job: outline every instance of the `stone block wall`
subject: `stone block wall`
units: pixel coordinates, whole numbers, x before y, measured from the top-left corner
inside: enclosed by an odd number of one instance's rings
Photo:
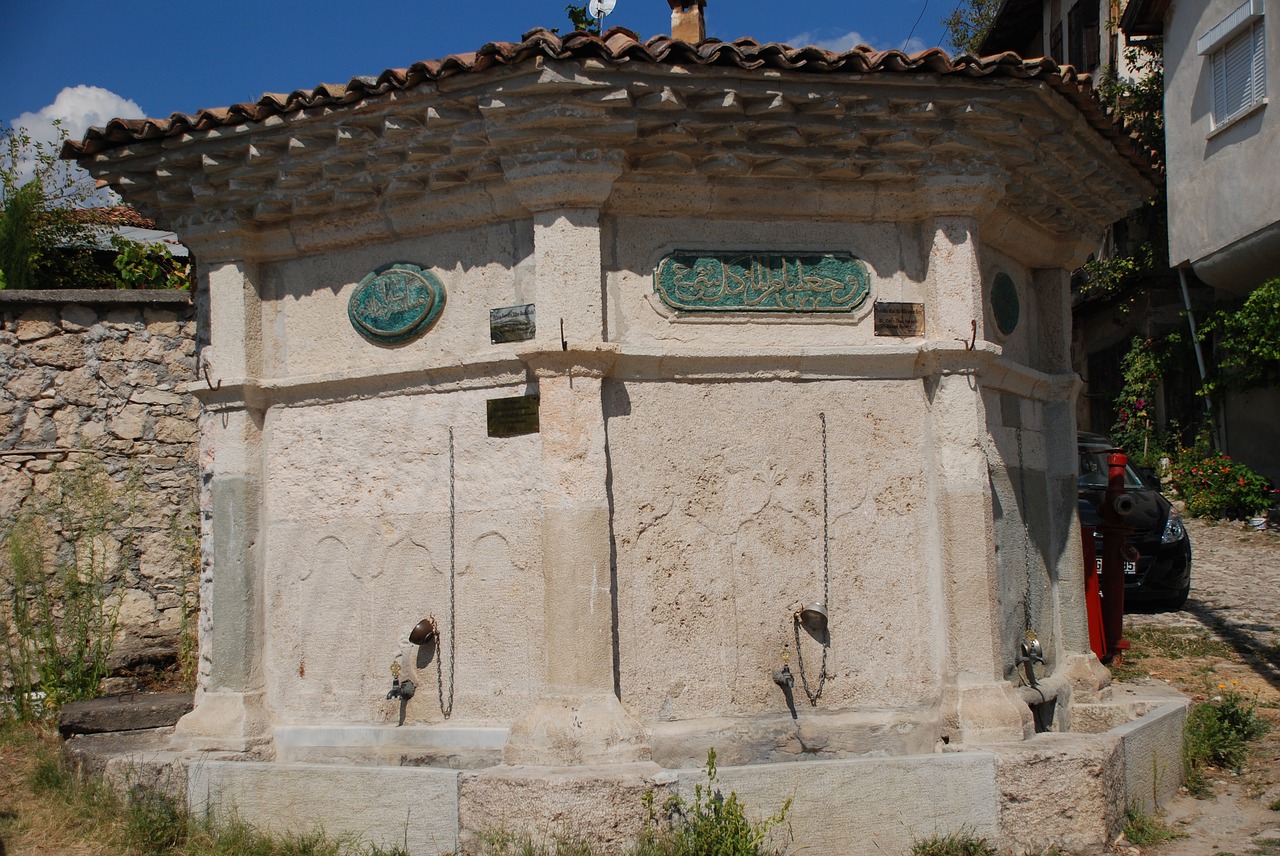
[[[121,587],[120,631],[113,660],[118,668],[137,671],[173,663],[196,600],[198,539],[198,402],[182,389],[197,376],[196,312],[187,292],[87,291],[0,291],[0,537],[31,503],[54,493],[61,473],[95,460],[139,512],[129,522],[134,540],[115,585]]]

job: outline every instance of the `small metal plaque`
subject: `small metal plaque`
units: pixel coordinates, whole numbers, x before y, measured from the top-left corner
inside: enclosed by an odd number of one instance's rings
[[[538,433],[539,429],[539,396],[535,395],[522,396],[498,399],[490,399],[486,402],[487,408],[487,436],[502,438]]]
[[[490,310],[490,324],[491,340],[493,344],[512,342],[529,341],[535,337],[536,329],[534,304],[498,308]]]
[[[921,303],[878,302],[874,304],[874,336],[911,337],[920,337],[924,335],[925,327],[924,307]]]
[[[664,303],[675,309],[692,312],[726,312],[849,313],[860,307],[870,294],[870,276],[865,262],[847,253],[790,253],[737,251],[721,252],[679,251],[662,260],[654,273],[655,291]]]
[[[394,344],[404,342],[421,335],[437,320],[445,305],[445,291],[439,279],[433,274],[415,265],[404,263],[394,263],[378,268],[363,279],[351,296],[348,306],[349,319],[355,329],[369,340],[382,344]]]

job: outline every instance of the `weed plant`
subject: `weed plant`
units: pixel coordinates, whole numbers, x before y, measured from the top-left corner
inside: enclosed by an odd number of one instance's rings
[[[1206,796],[1210,791],[1206,774],[1209,768],[1214,767],[1239,772],[1248,758],[1248,742],[1263,736],[1269,729],[1269,724],[1256,713],[1257,698],[1250,699],[1224,684],[1219,684],[1220,693],[1207,701],[1195,704],[1188,713],[1184,737],[1184,776],[1186,787],[1195,796]]]
[[[705,770],[708,780],[706,785],[696,784],[692,804],[678,794],[671,796],[664,805],[667,823],[665,828],[659,823],[651,792],[647,794],[645,802],[649,815],[649,826],[637,849],[637,856],[761,856],[783,852],[767,847],[771,831],[784,824],[791,807],[791,798],[786,799],[778,811],[761,821],[752,821],[747,817],[746,808],[734,791],[725,797],[719,785],[715,751],[713,747],[708,753]]]
[[[8,714],[23,722],[31,722],[68,701],[95,697],[108,671],[108,662],[115,640],[120,599],[118,586],[132,554],[131,496],[136,486],[116,487],[101,464],[93,460],[71,471],[59,471],[50,496],[32,499],[20,517],[5,531],[0,559],[0,590],[8,597],[0,607],[0,663],[13,688]],[[40,691],[46,695],[44,705],[37,705]]]
[[[970,830],[962,830],[958,832],[941,835],[936,834],[927,839],[920,840],[914,843],[911,852],[911,856],[997,856],[999,850],[986,839],[977,836]]]
[[[1134,808],[1126,810],[1123,827],[1124,837],[1132,844],[1140,848],[1151,847],[1178,838],[1180,834],[1169,828],[1159,816]]]
[[[628,852],[629,856],[775,856],[785,850],[771,848],[768,842],[773,831],[784,824],[791,805],[789,798],[777,812],[761,821],[751,821],[745,805],[734,791],[725,796],[719,784],[715,752],[713,748],[708,754],[705,770],[708,782],[695,785],[692,802],[677,794],[671,795],[659,809],[652,791],[646,793],[643,803],[648,813],[648,827],[638,842]],[[499,829],[490,831],[481,836],[484,852],[490,856],[593,856],[603,851],[587,838],[572,834],[533,837]]]

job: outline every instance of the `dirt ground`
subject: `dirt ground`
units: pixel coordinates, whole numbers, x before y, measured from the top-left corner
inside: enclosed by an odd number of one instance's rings
[[[1280,531],[1252,531],[1236,523],[1208,524],[1193,520],[1188,522],[1193,548],[1192,595],[1182,612],[1128,615],[1127,622],[1135,646],[1115,677],[1131,681],[1164,680],[1198,701],[1230,690],[1256,700],[1258,713],[1272,724],[1271,732],[1253,744],[1249,762],[1240,774],[1215,771],[1211,776],[1212,798],[1198,799],[1184,792],[1161,808],[1164,823],[1183,837],[1158,845],[1136,848],[1125,841],[1118,842],[1113,852],[1157,856],[1227,856],[1280,856],[1280,811],[1269,807],[1280,802]]]

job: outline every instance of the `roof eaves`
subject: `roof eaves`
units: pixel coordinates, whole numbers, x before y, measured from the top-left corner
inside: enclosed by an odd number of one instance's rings
[[[1146,38],[1163,37],[1164,19],[1169,7],[1169,0],[1130,0],[1120,18],[1120,27],[1128,40],[1135,37]]]
[[[1043,0],[1003,0],[979,45],[978,53],[984,56],[1009,51],[1022,51],[1028,40],[1039,28],[1042,21]]]
[[[812,46],[797,48],[778,43],[762,44],[748,38],[729,43],[711,38],[694,45],[659,35],[641,43],[633,32],[615,27],[601,37],[577,31],[562,37],[545,30],[530,31],[519,43],[493,42],[474,52],[414,63],[407,69],[387,69],[375,77],[354,77],[346,84],[326,84],[285,94],[267,93],[254,102],[201,110],[195,114],[173,113],[168,119],[110,120],[105,126],[90,128],[82,140],[64,142],[60,156],[76,160],[138,141],[147,141],[255,122],[308,109],[345,106],[366,99],[500,66],[513,66],[538,57],[557,60],[597,60],[616,65],[632,62],[668,66],[685,65],[716,66],[751,70],[766,68],[818,74],[862,74],[873,73],[955,75],[970,78],[1004,77],[1020,80],[1039,79],[1063,96],[1137,168],[1152,178],[1159,170],[1122,122],[1103,106],[1089,83],[1090,77],[1045,58],[1026,59],[1011,51],[981,57],[965,54],[952,58],[938,47],[910,55],[897,50],[877,51],[863,44],[838,54]],[[1006,6],[1023,0],[1006,0]]]

